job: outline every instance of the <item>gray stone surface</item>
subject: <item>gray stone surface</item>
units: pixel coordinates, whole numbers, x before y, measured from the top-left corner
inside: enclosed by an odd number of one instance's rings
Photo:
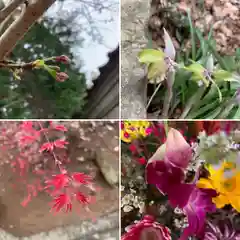
[[[87,236],[83,238],[79,238],[75,240],[117,240],[121,239],[119,237],[119,229],[117,228],[113,229],[111,229],[107,231],[96,233],[95,234],[91,236]]]
[[[80,225],[74,226],[59,227],[49,232],[44,232],[27,237],[15,237],[1,229],[0,230],[0,240],[119,240],[119,214],[120,213],[116,212],[104,217],[98,219],[94,222],[83,221]]]
[[[121,3],[121,117],[124,119],[138,119],[136,118],[146,119],[146,79],[145,77],[146,73],[142,66],[138,62],[137,56],[140,50],[146,47],[147,40],[145,36],[145,24],[149,17],[150,5],[150,0],[122,0]]]

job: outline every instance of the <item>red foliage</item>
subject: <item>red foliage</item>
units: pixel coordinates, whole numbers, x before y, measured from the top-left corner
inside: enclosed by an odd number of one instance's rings
[[[52,210],[56,210],[54,211],[58,212],[62,209],[65,209],[65,212],[71,212],[72,210],[72,205],[71,198],[66,194],[61,194],[57,196],[56,196],[53,201],[53,203]]]
[[[32,199],[34,197],[36,197],[39,191],[45,191],[53,200],[52,210],[58,212],[62,209],[69,213],[72,209],[72,204],[73,200],[85,206],[90,203],[90,196],[87,196],[92,189],[93,183],[92,177],[84,173],[78,172],[70,173],[66,168],[66,164],[70,161],[65,151],[63,154],[60,150],[65,149],[67,144],[70,144],[64,139],[51,140],[51,132],[58,131],[63,133],[67,131],[66,127],[62,125],[55,125],[54,122],[49,122],[47,127],[45,127],[46,123],[35,121],[26,121],[19,123],[13,123],[12,128],[1,128],[0,145],[2,151],[15,150],[15,156],[10,164],[15,173],[19,173],[19,178],[18,183],[22,183],[26,185],[27,189],[27,197],[22,201],[21,205],[25,207]],[[35,182],[28,179],[25,179],[30,171],[36,176]],[[88,193],[81,193],[81,187],[84,186],[88,188]],[[58,148],[61,154],[57,153]]]

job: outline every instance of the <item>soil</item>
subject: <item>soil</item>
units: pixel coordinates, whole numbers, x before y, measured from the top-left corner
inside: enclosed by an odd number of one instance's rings
[[[100,170],[100,167],[95,163],[94,158],[90,153],[93,152],[96,145],[102,148],[110,148],[116,153],[116,162],[118,162],[118,149],[115,148],[118,146],[118,123],[104,123],[90,128],[89,125],[82,124],[81,128],[87,132],[89,140],[85,140],[81,139],[72,141],[70,138],[70,143],[68,151],[72,161],[69,165],[68,169],[75,171],[91,172],[94,177],[94,183],[99,189],[96,195],[96,202],[89,206],[90,211],[80,207],[75,210],[76,205],[73,205],[73,213],[58,213],[57,215],[50,212],[50,198],[46,193],[42,192],[25,207],[20,204],[26,196],[26,187],[21,184],[16,185],[16,175],[12,170],[8,164],[3,164],[0,168],[0,227],[18,237],[27,236],[41,232],[50,230],[57,227],[71,225],[79,225],[84,220],[97,218],[111,212],[118,210],[119,202],[119,192],[118,187],[110,186],[105,180]],[[27,177],[30,182],[33,178],[33,174],[28,173]],[[105,131],[104,142],[102,135]],[[119,165],[113,162],[114,167]],[[65,125],[69,127],[70,121]],[[112,145],[108,143],[112,141]]]
[[[222,54],[227,55],[231,55],[235,53],[236,49],[240,47],[240,1],[236,0],[205,0],[201,1],[191,0],[183,0],[179,1],[173,0],[170,1],[166,0],[152,0],[152,14],[149,20],[149,28],[155,42],[158,47],[163,47],[163,36],[162,28],[165,27],[171,34],[176,48],[178,49],[184,40],[185,42],[185,46],[188,48],[190,44],[189,40],[190,34],[185,31],[189,29],[186,18],[186,13],[187,9],[191,9],[191,16],[194,26],[198,27],[204,34],[204,36],[208,36],[211,27],[213,27],[213,36],[216,41],[217,50]],[[181,35],[182,39],[180,41],[176,31]]]

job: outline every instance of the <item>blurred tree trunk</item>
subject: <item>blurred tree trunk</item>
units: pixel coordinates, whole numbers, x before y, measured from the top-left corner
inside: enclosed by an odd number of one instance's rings
[[[36,0],[34,1],[30,1],[28,5],[23,7],[20,16],[15,19],[12,23],[1,36],[0,39],[0,60],[2,60],[10,54],[16,45],[19,40],[21,40],[31,27],[44,13],[56,0]]]

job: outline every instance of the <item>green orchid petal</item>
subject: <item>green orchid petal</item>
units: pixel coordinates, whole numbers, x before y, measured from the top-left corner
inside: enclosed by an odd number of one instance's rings
[[[165,56],[163,51],[159,49],[160,50],[150,49],[146,49],[142,50],[139,54],[138,57],[140,63],[144,63],[146,64],[158,62],[160,61],[160,62],[164,60],[164,56]]]

